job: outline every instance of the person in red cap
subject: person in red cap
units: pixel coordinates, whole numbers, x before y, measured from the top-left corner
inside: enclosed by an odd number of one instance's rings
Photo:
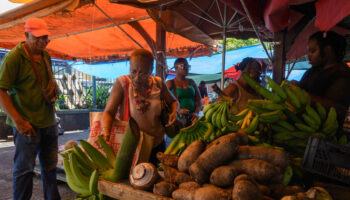
[[[57,126],[54,115],[54,104],[57,94],[56,86],[52,78],[51,58],[45,49],[49,42],[48,36],[49,34],[47,24],[42,19],[36,18],[32,18],[27,20],[24,27],[26,40],[15,47],[4,57],[0,69],[0,105],[7,115],[7,124],[11,125],[13,129],[15,148],[13,178],[13,199],[18,200],[26,200],[31,198],[32,194],[34,170],[36,155],[40,156],[39,157],[44,194],[45,199],[54,200],[60,199],[56,178],[56,170],[58,146],[58,133]]]

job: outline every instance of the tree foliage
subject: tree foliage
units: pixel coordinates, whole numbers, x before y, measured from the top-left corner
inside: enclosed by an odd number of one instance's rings
[[[248,46],[254,45],[261,44],[259,40],[255,38],[251,38],[247,40],[243,40],[234,38],[227,38],[226,41],[226,51],[237,49]],[[222,45],[223,45],[223,40],[218,40],[218,43]],[[222,51],[222,47],[221,49],[216,53],[221,53]]]

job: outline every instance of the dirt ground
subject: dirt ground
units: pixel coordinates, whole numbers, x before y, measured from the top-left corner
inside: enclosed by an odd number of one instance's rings
[[[0,200],[12,200],[12,176],[13,162],[14,148],[13,141],[11,141],[11,137],[9,137],[8,140],[4,140],[0,141],[0,159],[1,157],[0,168]],[[79,130],[73,131],[66,132],[62,135],[59,136],[59,145],[63,145],[67,140],[73,140],[77,141],[81,139],[87,139],[89,134],[89,130]],[[44,200],[41,180],[39,175],[36,175],[33,180],[33,191],[32,200]],[[59,181],[58,180],[59,190],[62,200],[73,199],[76,194],[70,190],[66,183]]]

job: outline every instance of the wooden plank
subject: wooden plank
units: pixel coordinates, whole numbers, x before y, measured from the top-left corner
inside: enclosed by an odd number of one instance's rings
[[[114,183],[104,180],[100,180],[98,184],[98,190],[103,194],[116,199],[121,200],[129,200],[133,199],[138,200],[172,200],[174,199],[154,194],[153,193],[135,189],[132,187],[123,183]]]

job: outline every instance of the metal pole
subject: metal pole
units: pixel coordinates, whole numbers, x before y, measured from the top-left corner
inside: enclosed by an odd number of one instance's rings
[[[93,76],[93,108],[96,109],[97,108],[96,101],[96,78],[97,77]]]
[[[141,48],[143,48],[142,45],[141,45],[132,37],[123,29],[106,13],[98,6],[97,5],[94,1],[92,1],[93,5],[102,13],[117,27],[125,34],[135,43]]]
[[[220,87],[223,91],[224,87],[224,81],[225,65],[226,48],[226,8],[227,8],[225,3],[224,10],[224,14],[223,31],[223,47],[222,60],[222,64],[221,81]]]
[[[263,47],[271,63],[272,63],[272,59],[268,52],[266,47],[257,30],[254,23],[248,10],[244,2],[244,0],[240,0],[241,3],[243,8],[244,9],[247,16],[255,32]]]

